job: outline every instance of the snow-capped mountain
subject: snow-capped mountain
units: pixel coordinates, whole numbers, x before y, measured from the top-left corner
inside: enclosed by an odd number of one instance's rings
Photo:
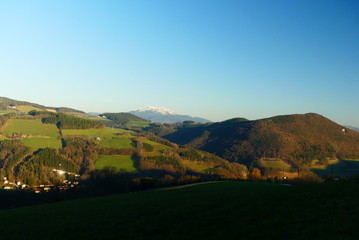
[[[165,108],[161,107],[157,107],[151,106],[152,107],[148,107],[141,109],[128,112],[130,113],[137,116],[151,121],[157,123],[176,123],[186,121],[192,121],[201,123],[205,123],[210,122],[209,120],[201,118],[196,117],[192,117],[188,115],[183,115],[177,114],[172,110]]]
[[[170,115],[175,115],[176,113],[172,110],[162,107],[148,106],[150,107],[148,107],[141,109],[140,109],[136,111],[142,112],[151,111],[151,112],[155,112],[165,115],[169,114]]]

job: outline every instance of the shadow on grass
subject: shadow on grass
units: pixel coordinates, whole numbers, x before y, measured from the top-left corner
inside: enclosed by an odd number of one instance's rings
[[[341,160],[337,163],[326,166],[326,168],[322,169],[312,169],[312,171],[322,178],[326,178],[330,176],[340,177],[344,177],[348,178],[357,177],[359,176],[359,161],[351,160]]]

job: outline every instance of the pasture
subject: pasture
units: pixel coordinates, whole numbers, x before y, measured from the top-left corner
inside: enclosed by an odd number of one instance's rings
[[[17,110],[23,113],[29,113],[27,112],[34,110],[39,111],[43,111],[45,110],[36,107],[30,106],[20,105],[22,106],[17,106]]]
[[[260,166],[264,168],[270,168],[275,169],[288,170],[290,169],[290,165],[283,161],[284,160],[278,159],[260,159],[259,162]]]
[[[44,136],[56,138],[59,136],[59,131],[55,124],[43,124],[40,119],[33,119],[29,120],[25,119],[10,119],[7,123],[3,131],[3,133],[7,134],[20,133],[29,135],[30,134],[34,136]]]
[[[181,160],[181,162],[184,166],[193,171],[197,172],[202,173],[206,170],[210,168],[209,164],[208,163],[206,164],[196,161],[186,160]],[[214,164],[213,166],[210,167],[214,167]]]
[[[127,124],[129,127],[133,127],[142,128],[149,127],[151,123],[147,122],[133,121],[132,121]]]
[[[62,143],[60,139],[54,138],[48,138],[34,137],[32,138],[27,138],[23,140],[24,144],[29,147],[35,150],[42,148],[60,148],[62,147]]]
[[[123,170],[127,172],[132,172],[136,171],[133,160],[131,156],[114,155],[108,156],[101,155],[95,162],[95,169],[99,169],[99,170],[110,167],[119,170]]]
[[[5,239],[134,239],[154,239],[158,240],[197,239],[213,240],[224,239],[359,239],[359,232],[357,228],[359,216],[359,187],[357,182],[328,183],[287,187],[276,184],[249,182],[218,182],[190,186],[182,188],[150,191],[60,202],[0,211],[1,218],[7,220],[2,222],[1,236]]]
[[[105,127],[106,128],[94,129],[88,129],[82,130],[74,129],[62,130],[63,135],[83,135],[87,136],[92,137],[109,138],[110,139],[116,134],[120,134],[128,132],[128,131],[120,129],[116,129]]]
[[[111,139],[104,139],[100,141],[100,145],[104,146],[105,147],[122,148],[135,148],[135,146],[131,139],[129,138],[113,138]]]
[[[147,156],[159,156],[161,155],[161,151],[165,150],[166,149],[171,149],[171,147],[155,142],[149,140],[145,140],[142,142],[147,143],[153,146],[154,148],[155,149],[151,152],[145,152],[144,155]]]
[[[0,110],[0,115],[2,115],[10,113],[17,113],[17,111],[15,110]]]

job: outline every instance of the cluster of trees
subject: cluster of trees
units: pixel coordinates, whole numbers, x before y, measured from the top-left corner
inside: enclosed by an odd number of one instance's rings
[[[134,148],[122,148],[106,147],[98,146],[97,149],[98,154],[101,155],[131,155],[137,152],[138,151]]]
[[[48,124],[56,124],[59,129],[83,129],[98,128],[102,128],[105,126],[100,122],[86,119],[69,115],[68,114],[60,113],[55,113],[44,111],[39,111],[33,110],[28,113],[28,114],[38,118],[41,118],[43,123]]]
[[[13,181],[16,177],[16,173],[14,172],[14,168],[17,164],[23,160],[23,158],[31,153],[31,149],[30,148],[25,146],[22,141],[18,140],[4,140],[0,142],[0,176],[2,180],[5,176],[6,177],[11,181]]]
[[[6,116],[0,116],[0,128],[4,126],[8,120],[8,117]]]
[[[23,162],[23,164],[20,164],[18,171],[18,179],[22,179],[23,182],[30,185],[39,184],[46,184],[53,183],[58,181],[58,177],[53,171],[53,169],[58,169],[70,172],[76,173],[77,169],[73,162],[67,160],[62,157],[57,149],[47,148],[41,150],[30,158],[28,161]]]
[[[147,122],[151,122],[147,120],[142,118],[141,118],[129,113],[105,113],[100,115],[100,116],[104,116],[108,119],[112,121],[118,126],[124,126],[128,123],[132,121]]]
[[[153,141],[170,147],[176,149],[178,148],[178,145],[176,143],[170,142],[170,141],[159,136],[153,135],[155,134],[148,132],[143,132],[145,131],[138,133],[139,138],[140,137],[144,137],[151,141]]]
[[[68,136],[63,138],[63,144],[64,146],[60,153],[67,159],[71,160],[79,170],[79,172],[81,175],[89,172],[94,170],[94,162],[98,157],[98,153],[97,149],[98,145],[91,139],[87,137],[81,137],[77,136],[73,137],[72,136]]]
[[[50,116],[42,118],[42,122],[48,124],[56,124],[59,129],[83,129],[98,128],[102,128],[104,127],[102,123],[95,121],[90,120],[72,116],[60,113],[59,113],[55,115],[51,114]]]

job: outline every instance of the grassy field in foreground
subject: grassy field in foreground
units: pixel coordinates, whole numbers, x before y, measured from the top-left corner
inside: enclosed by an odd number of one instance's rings
[[[59,132],[55,124],[43,124],[40,119],[29,120],[19,119],[10,119],[6,125],[5,129],[2,131],[6,134],[18,133],[29,134],[30,134],[34,136],[42,136],[55,137],[55,138],[59,136]]]
[[[28,139],[24,139],[23,141],[26,146],[30,147],[35,150],[42,148],[61,148],[62,146],[61,140],[57,138],[26,138]]]
[[[153,239],[159,240],[194,239],[334,239],[359,239],[358,222],[359,217],[359,183],[329,183],[317,185],[308,185],[288,187],[273,184],[245,182],[222,182],[211,183],[176,189],[151,191],[78,200],[0,211],[0,217],[7,220],[1,223],[1,238],[22,239]]]
[[[113,167],[117,169],[118,170],[124,170],[128,172],[132,172],[137,170],[136,169],[134,166],[134,163],[131,157],[132,156],[118,156],[113,155],[109,156],[99,156],[99,157],[95,162],[95,169],[103,169],[107,167]]]

